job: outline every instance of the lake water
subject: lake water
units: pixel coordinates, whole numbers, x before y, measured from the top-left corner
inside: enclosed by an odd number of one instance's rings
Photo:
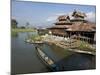
[[[11,40],[11,71],[12,75],[17,74],[35,73],[46,72],[50,72],[50,70],[38,57],[36,53],[35,46],[34,44],[25,43],[24,40],[25,42],[25,38],[28,38],[26,37],[32,34],[34,35],[37,33],[33,32],[27,32],[29,33],[25,32],[27,33],[16,33],[12,35]],[[44,44],[40,45],[40,46],[45,53],[48,54],[49,58],[50,57],[60,66],[62,65],[66,67],[63,69],[68,70],[72,70],[87,69],[94,69],[95,67],[95,56],[83,54],[76,53],[67,51],[68,50],[63,50],[63,49],[58,47],[54,45],[51,45]]]

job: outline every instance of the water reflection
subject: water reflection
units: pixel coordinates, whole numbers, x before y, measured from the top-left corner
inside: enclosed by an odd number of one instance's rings
[[[18,36],[16,38],[14,37],[11,38],[11,69],[12,75],[19,74],[33,73],[46,72],[51,71],[46,67],[48,66],[45,66],[37,56],[36,54],[35,47],[34,45],[26,43],[24,41],[27,36],[27,33],[18,33]],[[36,34],[34,33],[28,33],[31,34]]]
[[[18,32],[11,32],[11,37],[18,37]]]
[[[75,53],[73,54],[68,57],[66,57],[56,63],[57,64],[58,64],[61,70],[64,71],[68,71],[77,70],[81,70],[94,69],[96,68],[96,64],[95,66],[96,62],[95,64],[96,59],[95,61],[95,56],[86,54]]]
[[[68,51],[66,48],[64,51],[64,49],[52,44],[49,45],[45,44],[41,44],[39,47],[44,51],[45,51],[46,54],[48,54],[48,56],[54,60],[55,60],[55,62],[59,67],[59,71],[64,71],[79,70],[94,69],[96,68],[96,64],[95,66],[96,62],[95,64],[96,59],[97,58],[93,55],[78,53],[74,53],[76,52]]]
[[[38,33],[32,32],[30,33],[13,33],[11,44],[11,57],[12,55],[11,60],[11,72],[14,74],[12,75],[17,74],[33,73],[48,72],[50,72],[50,70],[37,56],[35,48],[36,44],[30,44],[23,42],[26,40],[24,39],[28,37],[28,35],[34,35]],[[37,44],[48,56],[54,60],[55,60],[56,64],[59,65],[60,68],[64,68],[62,69],[67,71],[70,70],[90,69],[94,69],[95,67],[95,56],[88,55],[84,54],[81,54],[73,52],[68,51],[58,47],[58,46],[51,44],[52,45],[46,44],[41,44],[39,45]],[[15,37],[17,38],[14,38]]]

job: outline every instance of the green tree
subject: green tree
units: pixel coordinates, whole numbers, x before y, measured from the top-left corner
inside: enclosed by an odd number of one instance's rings
[[[12,19],[11,22],[11,28],[17,28],[17,26],[18,22],[14,19]]]
[[[22,26],[19,28],[24,29],[25,29],[25,26]]]

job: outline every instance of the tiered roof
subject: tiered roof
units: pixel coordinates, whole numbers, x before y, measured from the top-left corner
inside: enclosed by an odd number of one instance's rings
[[[71,20],[69,16],[65,15],[62,15],[58,17],[58,22],[57,22],[54,24],[56,25],[49,29],[55,29],[60,28],[58,29],[62,28],[60,29],[66,29],[66,31],[95,31],[96,29],[96,28],[95,24],[89,22],[85,20],[84,21],[84,17],[86,17],[86,15],[87,14],[83,13],[77,11],[74,11],[72,14],[72,16],[75,18]],[[80,23],[79,24],[79,22],[80,22]]]
[[[61,21],[66,21],[66,19],[69,19],[70,21],[70,17],[65,15],[62,15],[58,17],[58,20]]]
[[[54,28],[58,29],[56,28],[66,29],[70,27],[69,25],[56,25],[51,28],[49,29],[56,29]]]
[[[68,31],[96,31],[96,27],[95,24],[89,23],[83,23],[79,25],[78,24],[74,24],[72,25],[67,29],[65,30]]]
[[[55,25],[67,25],[67,24],[71,25],[72,23],[70,21],[70,17],[66,15],[62,15],[58,17],[58,22],[55,23]]]
[[[81,18],[81,19],[87,16],[85,15],[87,14],[74,10],[73,14],[71,15],[76,18]]]

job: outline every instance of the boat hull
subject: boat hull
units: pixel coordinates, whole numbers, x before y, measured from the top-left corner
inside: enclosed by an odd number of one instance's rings
[[[36,51],[37,55],[45,65],[49,68],[50,68],[51,71],[57,71],[56,67],[58,66],[55,64],[55,63],[50,65],[50,64],[46,62],[44,58],[43,58],[39,52],[37,47],[36,46]],[[47,55],[45,56],[47,57],[51,60]]]

